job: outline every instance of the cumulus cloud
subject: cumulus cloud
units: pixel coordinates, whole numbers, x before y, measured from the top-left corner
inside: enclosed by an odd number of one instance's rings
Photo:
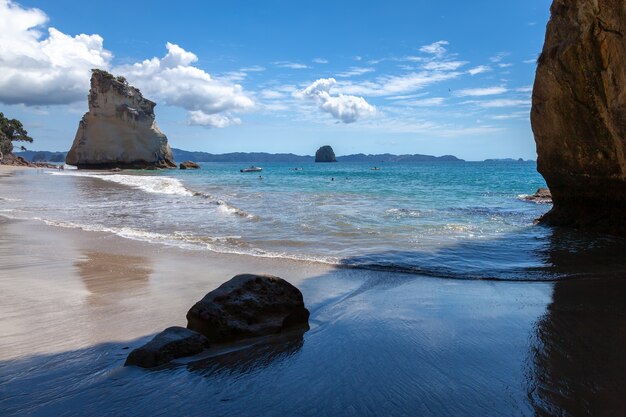
[[[34,8],[26,9],[9,0],[0,0],[0,67],[0,102],[7,104],[42,105],[67,104],[85,99],[89,88],[90,68],[108,68],[112,54],[103,47],[103,39],[98,34],[90,35],[82,34],[71,37],[52,27],[44,31],[44,26],[48,21],[48,17],[43,11]]]
[[[239,119],[235,118],[231,113],[251,110],[256,103],[245,93],[241,85],[233,83],[228,79],[216,79],[206,72],[192,65],[198,60],[196,55],[183,49],[179,46],[168,42],[166,46],[168,53],[162,58],[152,58],[139,63],[115,67],[114,72],[122,74],[128,79],[130,83],[139,87],[149,97],[153,97],[163,102],[167,105],[181,107],[189,111],[189,122],[194,125],[200,125],[208,127],[224,127],[240,123]],[[216,117],[219,112],[220,116]]]
[[[241,124],[241,119],[234,117],[230,117],[218,114],[207,114],[201,111],[189,111],[188,115],[189,115],[188,121],[190,125],[197,125],[206,127],[223,128],[234,125],[238,125]]]
[[[463,89],[455,92],[454,95],[459,97],[478,96],[482,96],[495,95],[502,94],[508,91],[506,87],[500,86],[496,86],[492,87],[478,88],[467,89]]]
[[[330,92],[331,88],[336,84],[335,78],[327,78],[317,80],[304,89],[293,94],[298,98],[312,100],[323,111],[329,113],[335,118],[345,123],[352,123],[362,117],[366,117],[374,115],[376,111],[375,107],[371,105],[362,97],[341,94],[333,96]]]

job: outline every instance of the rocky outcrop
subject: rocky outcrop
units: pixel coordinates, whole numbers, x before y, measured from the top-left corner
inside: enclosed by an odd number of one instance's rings
[[[534,194],[530,195],[526,195],[522,197],[523,200],[537,203],[538,204],[548,204],[552,202],[552,196],[550,190],[547,188],[538,188]]]
[[[331,146],[327,145],[321,147],[316,151],[315,158],[315,162],[337,162],[334,151],[333,150]]]
[[[188,328],[204,335],[213,343],[223,343],[248,338],[280,333],[287,330],[298,328],[308,328],[309,311],[304,307],[303,296],[298,289],[286,281],[278,277],[263,275],[244,274],[236,276],[208,294],[191,308],[187,314]]]
[[[43,162],[31,162],[20,156],[17,156],[11,153],[3,155],[3,156],[0,160],[0,165],[15,166],[37,168],[44,168],[57,169],[61,167],[59,166]]]
[[[543,223],[590,228],[614,234],[626,235],[626,2],[622,0],[554,0],[543,49],[538,61],[532,100],[531,121],[537,147],[539,172],[543,175],[551,191],[554,204],[553,209],[542,218]]]
[[[104,71],[93,69],[90,92],[88,98],[89,110],[81,120],[72,146],[66,157],[66,163],[81,168],[172,168],[176,167],[166,136],[159,129],[155,120],[154,108],[156,103],[144,98],[138,89],[129,85],[123,77],[116,77]]]
[[[181,163],[180,163],[179,167],[181,170],[190,169],[199,169],[200,167],[198,164],[192,161],[185,161]]]
[[[152,368],[169,362],[174,359],[194,355],[199,353],[210,345],[206,337],[191,330],[181,327],[174,326],[166,329],[157,335],[149,342],[145,345],[132,351],[127,358],[124,366],[134,365],[145,368]]]

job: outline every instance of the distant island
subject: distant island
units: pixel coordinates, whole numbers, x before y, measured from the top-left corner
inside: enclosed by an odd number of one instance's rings
[[[248,153],[240,152],[218,154],[196,151],[189,151],[172,148],[172,152],[175,160],[180,161],[207,162],[259,163],[314,163],[314,156],[304,155],[298,155],[291,153],[276,153],[252,152]],[[438,157],[429,155],[415,154],[396,155],[387,153],[383,154],[365,154],[361,153],[336,157],[337,162],[384,163],[403,162],[407,163],[420,162],[465,162],[463,160],[451,155],[446,155]],[[66,152],[37,151],[28,150],[28,151],[14,153],[31,162],[64,162]]]

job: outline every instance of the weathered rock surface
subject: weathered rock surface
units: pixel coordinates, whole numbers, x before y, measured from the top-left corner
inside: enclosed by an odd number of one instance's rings
[[[327,145],[321,147],[316,151],[315,158],[315,162],[337,162],[335,154],[331,146]]]
[[[541,220],[546,223],[591,228],[608,233],[626,235],[626,2],[622,0],[554,0],[542,53],[539,59],[533,92],[531,118],[538,154],[538,170],[544,177],[551,191],[554,204],[553,209]]]
[[[533,202],[540,204],[547,204],[552,202],[552,196],[550,190],[547,188],[538,188],[534,194],[525,196],[524,195],[523,200]]]
[[[181,327],[174,326],[166,329],[154,337],[150,342],[143,346],[132,351],[128,356],[124,366],[132,365],[149,368],[161,365],[169,362],[174,359],[194,355],[200,353],[205,348],[209,346],[209,342],[206,337],[194,331]]]
[[[279,333],[283,331],[295,328],[308,328],[309,311],[304,307],[303,296],[298,289],[286,281],[278,277],[263,275],[244,274],[236,276],[208,294],[191,308],[187,314],[188,328],[206,336],[211,343],[221,343]]]
[[[185,161],[181,163],[180,163],[179,167],[181,170],[190,169],[199,169],[200,167],[198,164],[192,161]]]
[[[121,77],[116,78],[104,71],[93,69],[90,92],[88,98],[89,110],[81,120],[72,146],[66,157],[66,163],[81,168],[172,168],[176,167],[166,136],[159,129],[155,120],[154,108],[156,103],[144,98],[139,90],[131,86]]]

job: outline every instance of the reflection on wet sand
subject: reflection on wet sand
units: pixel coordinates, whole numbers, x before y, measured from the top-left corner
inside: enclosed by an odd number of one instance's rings
[[[95,251],[84,251],[81,258],[73,264],[86,287],[92,294],[99,295],[108,295],[118,292],[127,292],[140,289],[148,285],[150,276],[153,272],[150,259],[142,256],[134,256],[114,254]]]
[[[188,365],[189,370],[205,376],[212,376],[223,373],[237,373],[241,374],[250,373],[270,366],[284,360],[287,360],[297,354],[302,348],[304,344],[304,331],[302,330],[279,336],[268,338],[246,347],[214,355],[208,358],[193,362]]]
[[[620,241],[613,245],[600,244],[568,249],[563,247],[558,231],[553,235],[554,245],[549,257],[555,268],[571,270],[574,265],[579,272],[597,270],[600,277],[556,282],[554,286],[552,300],[547,312],[538,322],[535,341],[531,346],[531,368],[529,398],[537,415],[546,416],[560,415],[569,416],[611,416],[624,415],[626,407],[626,277],[622,273],[625,252]],[[614,272],[612,277],[607,276],[610,270]]]

